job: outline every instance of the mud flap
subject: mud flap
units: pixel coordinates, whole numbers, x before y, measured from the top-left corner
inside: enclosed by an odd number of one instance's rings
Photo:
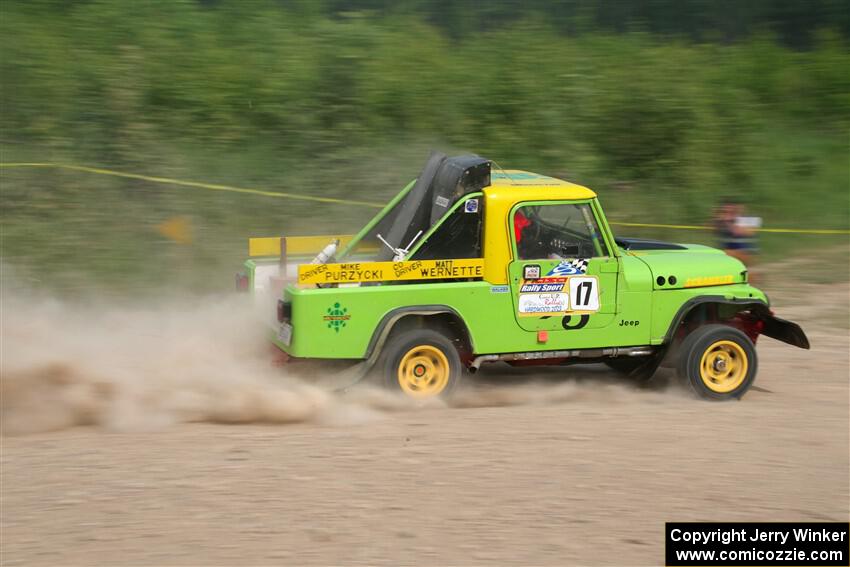
[[[633,370],[628,375],[629,377],[635,380],[640,384],[645,385],[649,383],[661,365],[667,353],[667,347],[662,347],[653,355],[647,358],[650,359]]]
[[[779,318],[767,313],[760,313],[759,316],[764,325],[761,334],[797,347],[805,349],[810,349],[810,343],[803,330],[798,324]]]

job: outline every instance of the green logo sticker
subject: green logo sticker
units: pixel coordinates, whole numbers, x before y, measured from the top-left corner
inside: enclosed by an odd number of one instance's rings
[[[346,322],[352,317],[347,312],[347,308],[342,308],[338,302],[331,307],[327,309],[327,313],[322,319],[327,322],[328,328],[332,328],[338,333],[341,327],[346,326]]]

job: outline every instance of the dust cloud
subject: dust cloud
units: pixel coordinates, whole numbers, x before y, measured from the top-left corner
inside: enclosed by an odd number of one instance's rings
[[[312,384],[317,376],[295,376],[292,371],[273,366],[264,326],[258,322],[248,297],[234,294],[165,300],[137,305],[104,300],[70,302],[16,291],[3,293],[0,357],[0,424],[4,435],[25,434],[88,425],[116,432],[157,429],[188,422],[281,424],[307,422],[335,425],[369,422],[390,413],[446,407],[438,399],[425,404],[378,388],[361,385],[343,393],[330,391]],[[636,394],[631,388],[606,380],[527,383],[526,378],[491,376],[489,384],[473,384],[459,391],[450,405],[463,408],[558,403],[591,399],[617,402]]]
[[[2,320],[2,424],[4,433],[22,433],[64,428],[76,425],[99,425],[114,430],[160,427],[179,422],[203,421],[233,423],[258,422],[288,423],[315,419],[332,404],[330,394],[283,375],[269,364],[268,347],[244,297],[229,296],[196,298],[182,301],[171,300],[154,306],[104,305],[93,302],[72,304],[45,297],[4,294]]]

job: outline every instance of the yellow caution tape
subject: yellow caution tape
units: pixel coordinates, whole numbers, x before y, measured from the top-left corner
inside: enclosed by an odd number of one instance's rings
[[[776,228],[753,228],[752,230],[757,232],[778,233],[807,234],[850,234],[850,229],[798,229]],[[615,222],[609,221],[610,225],[633,227],[658,228],[692,230],[713,231],[714,227],[694,225],[681,225],[659,224],[643,223]]]
[[[58,168],[118,177],[143,180],[156,183],[192,187],[211,190],[232,192],[278,198],[283,198],[376,208],[384,208],[384,203],[302,195],[283,192],[276,192],[225,185],[188,181],[123,172],[100,168],[68,164],[23,162],[16,163],[0,163],[0,168],[20,168],[24,167],[43,168]],[[799,234],[850,234],[850,229],[801,229],[779,228],[754,228],[755,232]],[[631,227],[711,231],[712,227],[693,225],[682,225],[616,222],[609,221],[609,225]]]
[[[457,259],[455,260],[429,260],[394,262],[368,262],[325,264],[303,264],[298,266],[298,284],[348,283],[438,279],[483,278],[484,259]]]
[[[674,229],[697,230],[713,230],[712,227],[693,225],[674,225],[662,224],[637,223],[625,222],[615,222],[608,220],[610,225],[631,227],[652,228],[667,228]]]
[[[382,203],[324,197],[320,197],[281,192],[276,192],[225,185],[179,180],[161,177],[157,177],[84,166],[65,164],[39,163],[1,163],[0,167],[4,168],[25,167],[34,167],[57,168],[79,171],[103,175],[142,180],[155,183],[184,186],[220,191],[259,195],[269,197],[293,199],[376,208],[384,208]]]

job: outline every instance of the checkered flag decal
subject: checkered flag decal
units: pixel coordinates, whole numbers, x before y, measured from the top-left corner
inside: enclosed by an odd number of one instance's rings
[[[587,268],[589,261],[588,259],[576,259],[572,260],[566,260],[561,262],[551,270],[551,272],[546,275],[555,276],[566,276],[586,273]]]

